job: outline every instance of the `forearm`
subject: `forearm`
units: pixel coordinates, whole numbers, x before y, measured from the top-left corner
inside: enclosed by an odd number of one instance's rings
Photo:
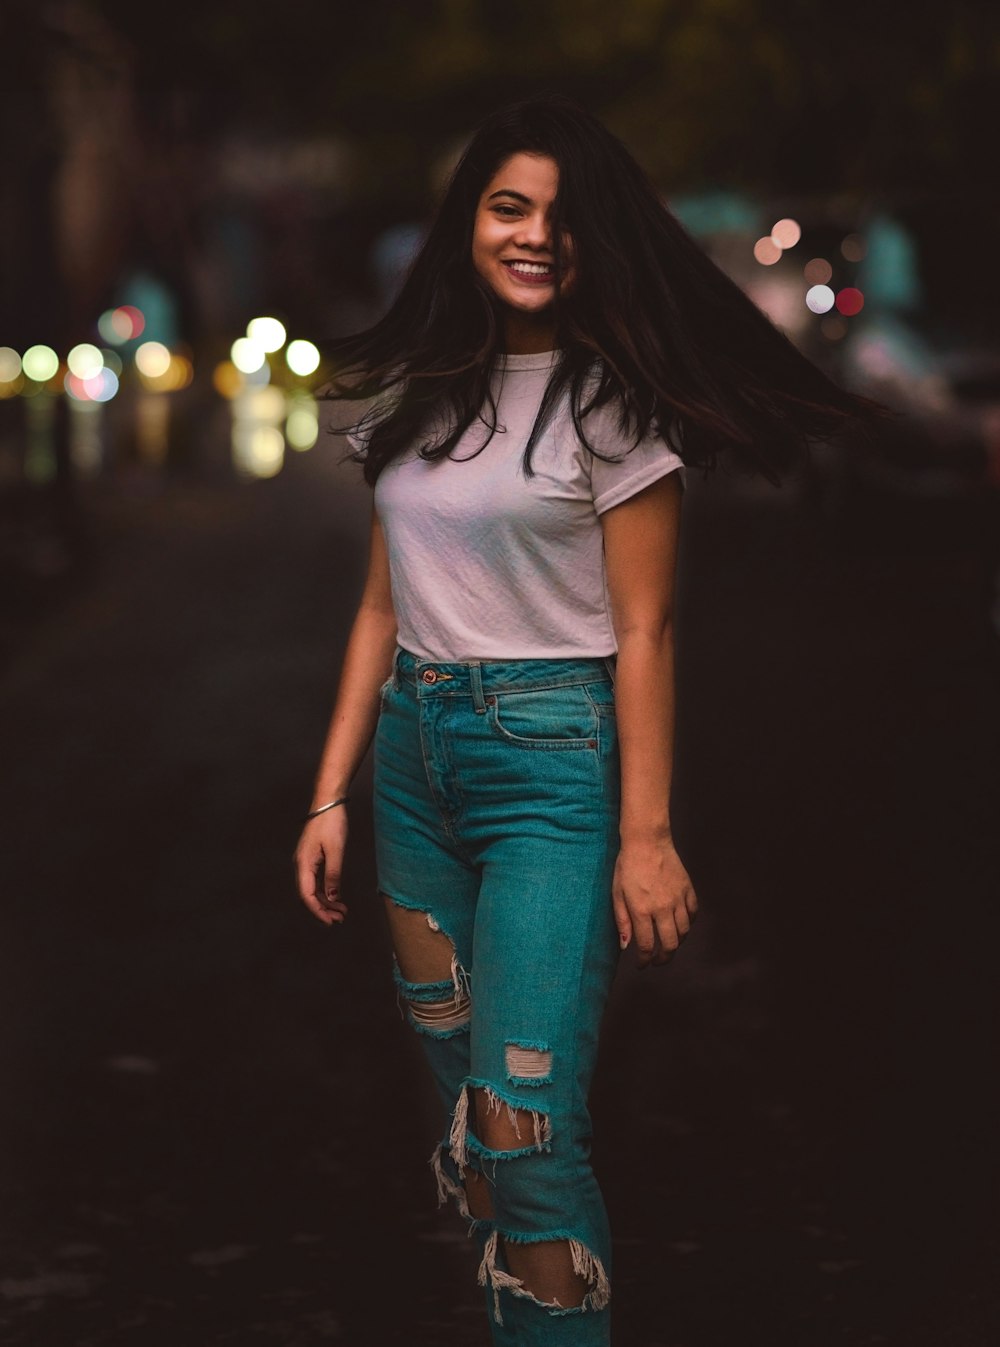
[[[313,792],[313,808],[345,795],[373,737],[379,710],[379,690],[391,673],[397,634],[395,617],[389,609],[361,604],[354,622],[344,656],[336,699]]]
[[[671,838],[670,798],[673,758],[675,717],[673,624],[669,619],[656,628],[637,626],[619,635],[615,697],[621,759],[621,796],[620,829],[623,844]]]

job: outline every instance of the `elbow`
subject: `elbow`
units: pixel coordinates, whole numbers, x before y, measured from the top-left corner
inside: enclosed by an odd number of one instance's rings
[[[673,640],[673,611],[664,611],[653,617],[647,617],[615,625],[615,633],[620,655],[623,649],[634,647],[651,647],[659,649]]]

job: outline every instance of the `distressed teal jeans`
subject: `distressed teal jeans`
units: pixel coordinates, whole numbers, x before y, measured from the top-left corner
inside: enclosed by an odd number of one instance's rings
[[[395,967],[402,1003],[423,1044],[449,1119],[445,1138],[432,1157],[440,1198],[454,1197],[481,1244],[480,1283],[485,1286],[494,1342],[512,1347],[605,1347],[609,1341],[610,1237],[604,1204],[589,1162],[591,1127],[587,1098],[595,1062],[599,1029],[619,953],[610,897],[617,849],[620,779],[611,661],[587,658],[446,663],[423,661],[400,649],[383,695],[374,748],[376,851],[379,889],[392,904],[425,913],[429,926],[449,938],[454,954],[449,981],[407,982]],[[569,1242],[574,1270],[589,1287],[581,1305],[541,1302],[509,1270],[506,1251],[510,1243]],[[476,1135],[474,1099],[507,1114],[521,1140],[512,1149],[492,1150]],[[471,1219],[462,1182],[471,1169],[487,1181],[494,1219]]]

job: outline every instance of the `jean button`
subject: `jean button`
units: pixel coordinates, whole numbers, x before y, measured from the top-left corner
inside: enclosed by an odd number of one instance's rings
[[[437,681],[438,675],[436,671],[432,668],[427,668],[422,675],[422,681],[426,684],[430,685]]]

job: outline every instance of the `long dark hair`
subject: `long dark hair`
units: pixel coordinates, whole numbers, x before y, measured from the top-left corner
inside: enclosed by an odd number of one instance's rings
[[[489,116],[480,125],[454,172],[432,226],[393,305],[372,328],[332,343],[328,350],[336,372],[323,397],[376,400],[354,429],[365,448],[357,455],[371,484],[386,465],[412,445],[428,460],[447,456],[477,417],[486,426],[483,448],[498,425],[490,377],[502,347],[502,323],[494,296],[471,264],[472,229],[483,189],[504,161],[519,151],[549,156],[560,170],[551,226],[557,291],[562,265],[560,240],[565,230],[573,240],[576,281],[571,294],[555,301],[556,343],[561,352],[547,385],[523,459],[530,475],[532,448],[566,390],[577,432],[590,452],[603,456],[586,438],[586,414],[595,407],[616,404],[622,431],[636,443],[652,430],[666,434],[687,464],[712,469],[724,452],[776,482],[813,438],[830,438],[847,428],[865,428],[883,409],[840,388],[799,352],[688,236],[622,143],[586,110],[559,96],[520,101]]]

